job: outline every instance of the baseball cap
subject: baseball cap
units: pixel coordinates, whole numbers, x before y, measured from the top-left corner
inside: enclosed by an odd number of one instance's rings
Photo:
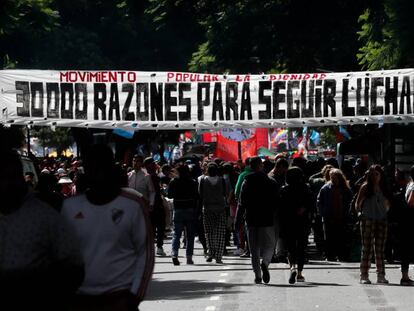
[[[59,168],[56,172],[56,174],[65,174],[66,173],[65,169],[61,168]]]

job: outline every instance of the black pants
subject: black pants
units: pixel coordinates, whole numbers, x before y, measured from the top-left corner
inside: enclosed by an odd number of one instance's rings
[[[166,224],[165,223],[165,210],[162,208],[155,208],[150,214],[151,221],[153,229],[154,234],[154,236],[156,232],[156,240],[157,247],[162,247],[164,243],[165,229]]]
[[[297,264],[298,271],[302,271],[304,266],[305,258],[305,250],[307,246],[308,240],[308,228],[300,228],[296,227],[296,230],[289,230],[284,237],[287,244],[289,264],[292,266]]]
[[[200,212],[200,215],[197,216],[197,233],[199,240],[200,243],[202,244],[204,252],[207,252],[207,245],[205,233],[204,226],[204,221],[203,216]]]
[[[345,229],[344,223],[327,219],[325,220],[323,225],[324,229],[325,239],[325,249],[326,257],[330,260],[335,260],[338,256],[338,259],[345,260],[346,254]]]
[[[403,216],[399,224],[399,245],[401,257],[401,272],[408,272],[409,268],[409,264],[414,258],[413,253],[414,255],[413,246],[413,238],[414,230],[413,226],[414,216],[414,209],[410,210],[408,209],[404,211]]]

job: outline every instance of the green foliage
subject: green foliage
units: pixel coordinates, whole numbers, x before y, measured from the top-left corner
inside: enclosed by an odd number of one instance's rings
[[[385,69],[389,69],[401,67],[409,67],[414,65],[414,52],[413,54],[414,43],[412,39],[414,35],[414,29],[413,25],[414,15],[414,3],[409,0],[383,0],[370,3],[370,5],[360,17],[361,29],[358,33],[359,39],[363,44],[357,56],[359,62],[362,67],[370,70]]]
[[[200,71],[241,73],[318,71],[326,69],[338,71],[359,69],[355,59],[358,48],[358,18],[366,7],[364,1],[337,0],[333,1],[281,0],[236,0],[226,1],[210,0],[148,0],[144,1],[124,0],[87,1],[83,0],[4,0],[0,7],[0,56],[3,61],[3,68],[72,69],[110,69]],[[377,59],[374,54],[368,59]],[[400,3],[404,0],[393,0]]]
[[[211,55],[209,51],[208,44],[208,42],[203,42],[199,47],[197,51],[193,53],[192,58],[190,61],[189,66],[189,70],[193,72],[203,72],[207,73],[210,70],[215,71],[219,69],[215,67],[216,60],[215,56]]]
[[[320,132],[320,145],[325,146],[332,148],[336,148],[337,140],[335,131],[334,127],[321,127],[316,129],[318,130],[316,131]]]
[[[53,130],[48,127],[39,127],[41,128],[36,128],[32,131],[32,135],[38,138],[39,144],[43,147],[51,147],[56,148],[59,155],[65,150],[72,145],[74,141],[69,128],[57,128]]]
[[[27,0],[6,0],[2,2],[0,9],[0,56],[3,61],[3,67],[8,68],[31,66],[33,62],[30,52],[42,49],[41,42],[43,37],[52,31],[58,25],[59,13],[53,8],[54,0],[39,0],[35,1]]]
[[[286,1],[278,0],[259,1],[249,0],[235,0],[231,1],[199,1],[198,11],[200,23],[203,27],[206,35],[206,41],[200,45],[189,64],[193,71],[244,72],[251,73],[287,71],[291,72],[318,71],[328,69],[333,71],[358,70],[358,65],[355,59],[355,55],[358,50],[357,32],[358,26],[357,18],[363,11],[365,1],[351,1],[339,0],[327,2],[323,1],[290,0]]]

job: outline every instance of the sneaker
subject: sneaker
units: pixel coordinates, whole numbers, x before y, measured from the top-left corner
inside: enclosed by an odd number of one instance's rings
[[[305,279],[303,275],[297,275],[296,280],[298,282],[305,282]]]
[[[213,258],[214,257],[208,256],[206,260],[206,262],[212,262]]]
[[[180,263],[177,257],[172,257],[172,261],[175,266],[181,265],[180,264]]]
[[[194,263],[191,257],[187,257],[187,265],[193,265]]]
[[[377,283],[380,284],[389,284],[389,281],[383,276],[378,276],[377,279]]]
[[[223,261],[220,259],[216,259],[216,263],[219,264],[223,264]]]
[[[371,282],[368,277],[361,277],[360,282],[360,284],[366,284],[364,285],[371,284]]]
[[[236,256],[240,256],[242,254],[242,250],[238,248],[238,249],[235,250],[233,254]]]
[[[296,281],[297,272],[296,269],[295,269],[291,270],[291,271],[289,279],[289,284],[294,284]]]
[[[405,286],[414,286],[414,281],[410,279],[401,279],[400,281],[400,285]]]
[[[250,256],[250,252],[246,251],[246,252],[240,255],[240,257],[245,258],[251,257]]]
[[[262,271],[263,282],[267,284],[270,280],[270,276],[269,271],[267,266],[262,262],[260,266]]]
[[[156,253],[158,256],[166,256],[166,254],[163,249],[162,247],[158,247]]]
[[[258,277],[257,276],[254,280],[255,284],[261,284],[262,282],[262,278]]]

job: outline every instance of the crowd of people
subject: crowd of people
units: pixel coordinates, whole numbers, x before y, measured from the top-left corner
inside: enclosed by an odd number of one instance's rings
[[[401,285],[414,285],[407,272],[413,251],[410,245],[411,223],[414,218],[414,165],[408,177],[398,171],[394,176],[378,165],[370,165],[361,159],[344,161],[340,167],[335,159],[308,161],[303,158],[288,159],[281,155],[272,160],[253,157],[243,162],[226,162],[219,159],[194,159],[179,161],[173,165],[158,163],[151,157],[134,155],[132,163],[116,163],[109,147],[97,145],[92,147],[84,160],[76,159],[61,162],[46,159],[39,163],[40,173],[37,185],[33,184],[33,174],[23,172],[18,154],[12,151],[0,152],[1,161],[8,164],[0,174],[0,194],[3,198],[0,217],[1,252],[0,265],[1,280],[0,288],[10,299],[21,291],[21,283],[28,288],[44,311],[55,307],[52,302],[44,300],[45,289],[66,294],[67,310],[135,310],[143,298],[153,269],[154,255],[163,256],[170,254],[173,265],[180,265],[179,250],[184,236],[186,264],[193,265],[194,241],[197,236],[203,247],[206,262],[221,264],[232,242],[236,250],[233,255],[250,257],[255,283],[270,283],[269,264],[276,262],[286,262],[290,268],[289,283],[305,282],[304,266],[308,259],[306,253],[310,233],[312,234],[317,248],[323,258],[329,261],[350,261],[356,251],[360,263],[360,283],[370,285],[369,270],[373,253],[376,261],[377,283],[386,284],[385,260],[390,262],[397,259],[401,261]],[[163,249],[168,227],[172,229],[172,250]],[[13,302],[24,304],[22,299]]]

